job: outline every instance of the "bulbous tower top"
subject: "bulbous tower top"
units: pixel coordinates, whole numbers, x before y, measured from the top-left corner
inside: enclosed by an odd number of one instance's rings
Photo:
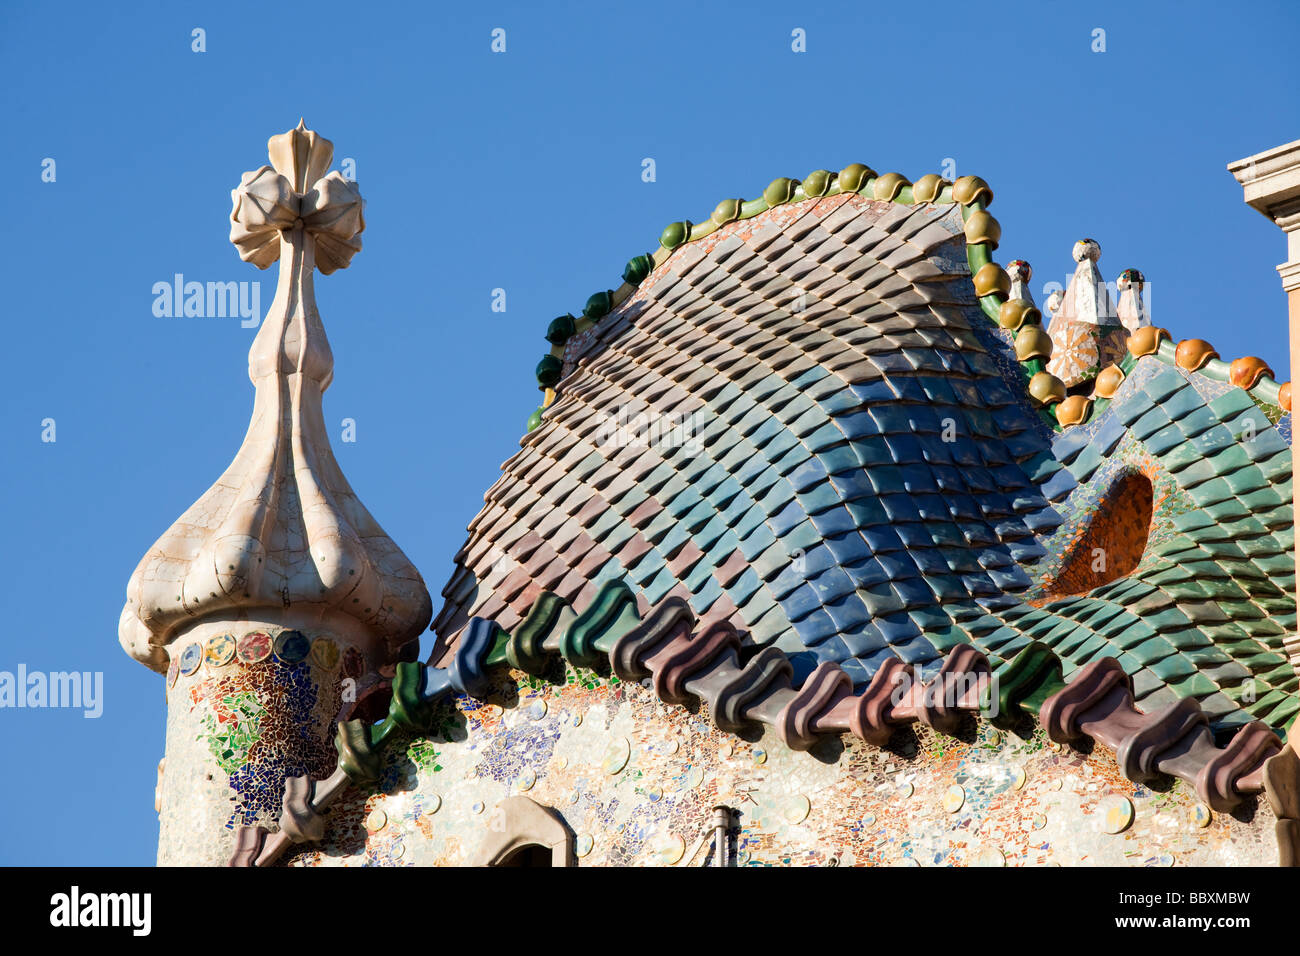
[[[264,269],[280,261],[277,291],[249,352],[249,375],[255,387],[254,410],[243,444],[225,473],[148,551],[130,578],[118,638],[129,654],[157,671],[167,669],[166,645],[191,624],[224,616],[245,617],[258,608],[290,609],[307,620],[338,621],[373,638],[377,658],[394,657],[428,626],[432,604],[421,575],[356,497],[336,462],[324,426],[321,396],[332,380],[333,358],[314,300],[313,273],[345,268],[361,246],[364,204],[356,184],[330,171],[333,145],[300,122],[297,128],[269,139],[270,165],[245,173],[233,193],[230,236],[242,259]]]

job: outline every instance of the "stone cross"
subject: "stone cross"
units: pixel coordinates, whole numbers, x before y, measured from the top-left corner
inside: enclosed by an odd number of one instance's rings
[[[332,362],[320,323],[314,296],[313,272],[316,267],[325,275],[346,267],[361,247],[360,233],[364,230],[364,202],[357,187],[336,171],[325,174],[333,155],[332,143],[305,127],[301,119],[297,128],[269,139],[268,151],[272,164],[244,174],[232,195],[230,238],[242,259],[264,270],[279,259],[281,266],[275,299],[268,311],[267,323],[274,326],[280,319],[295,327],[276,343],[260,333],[250,356],[250,376],[256,385],[261,374],[272,371],[277,358],[293,369],[321,379],[323,391],[332,377]]]
[[[315,257],[323,275],[347,266],[361,247],[360,233],[364,230],[364,203],[356,185],[336,171],[325,174],[333,156],[333,144],[304,126],[302,119],[296,128],[269,139],[268,152],[272,164],[244,174],[238,187],[233,190],[230,239],[243,259],[265,270],[287,251]]]

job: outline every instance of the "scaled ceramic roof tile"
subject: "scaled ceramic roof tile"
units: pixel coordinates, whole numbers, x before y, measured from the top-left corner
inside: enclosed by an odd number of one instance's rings
[[[1139,698],[1194,695],[1213,702],[1214,719],[1237,721],[1231,686],[1288,664],[1258,640],[1282,641],[1271,615],[1294,618],[1294,605],[1269,580],[1295,585],[1289,549],[1266,532],[1290,525],[1290,451],[1268,419],[1245,421],[1259,408],[1242,389],[1192,388],[1195,377],[1150,356],[1127,366],[1123,393],[1091,423],[1054,435],[1028,397],[1016,358],[980,310],[966,262],[964,222],[957,206],[891,204],[845,194],[800,205],[782,225],[767,212],[676,248],[591,335],[580,364],[568,363],[558,397],[492,490],[445,595],[449,603],[436,624],[442,635],[470,607],[508,606],[517,621],[540,580],[558,580],[579,599],[593,594],[592,577],[623,573],[643,603],[682,593],[694,608],[733,614],[755,643],[777,642],[806,672],[817,659],[841,661],[855,681],[868,680],[889,654],[927,670],[937,667],[939,651],[968,636],[997,663],[1040,637],[1054,643],[1067,671],[1112,652],[1133,673]],[[1061,595],[1069,564],[1087,529],[1105,531],[1107,496],[1133,473],[1146,474],[1159,489],[1149,535],[1119,579]],[[599,422],[628,412],[649,418],[689,412],[694,444],[650,441],[612,447]],[[517,568],[493,573],[481,542],[508,534]],[[1239,621],[1271,626],[1256,639],[1243,627],[1220,648],[1205,633]],[[1155,553],[1180,540],[1184,557],[1161,562]],[[1254,705],[1281,714],[1280,698]],[[1246,430],[1258,433],[1264,445],[1239,440]],[[1278,611],[1246,610],[1271,601]]]

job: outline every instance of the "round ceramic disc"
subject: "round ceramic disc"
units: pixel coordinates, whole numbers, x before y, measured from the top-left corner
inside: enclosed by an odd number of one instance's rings
[[[320,637],[313,642],[311,649],[312,660],[315,665],[326,671],[332,671],[339,665],[340,653],[337,644],[328,638]]]
[[[970,865],[980,867],[1005,867],[1005,856],[1000,848],[989,846],[978,849]]]
[[[1107,833],[1114,834],[1120,833],[1132,823],[1134,816],[1134,808],[1132,802],[1126,797],[1122,795],[1111,795],[1100,801],[1097,810],[1101,817],[1100,821],[1102,830]]]
[[[653,843],[653,851],[663,865],[674,865],[681,860],[686,848],[684,838],[677,834],[666,834],[658,837]]]
[[[254,631],[246,634],[238,640],[236,653],[239,660],[245,663],[256,663],[267,659],[272,651],[272,639],[268,633],[261,631]]]
[[[800,794],[789,797],[784,801],[781,812],[786,821],[791,824],[797,824],[806,819],[810,811],[810,802],[807,796]]]
[[[960,785],[955,784],[946,789],[942,799],[942,804],[945,811],[951,814],[960,811],[964,805],[966,796],[964,788]]]
[[[196,642],[185,647],[180,656],[180,663],[179,668],[181,673],[188,676],[194,673],[202,663],[203,653],[201,645]]]
[[[234,658],[236,646],[235,638],[230,634],[213,635],[208,641],[205,652],[205,658],[209,666],[218,667],[223,666],[231,662]]]
[[[310,643],[306,636],[296,630],[286,630],[279,633],[274,640],[273,647],[274,653],[277,659],[284,663],[291,664],[297,663],[305,659],[310,651]]]
[[[602,769],[609,775],[615,775],[621,772],[627,764],[630,757],[630,742],[625,738],[616,738],[607,748],[602,763]]]

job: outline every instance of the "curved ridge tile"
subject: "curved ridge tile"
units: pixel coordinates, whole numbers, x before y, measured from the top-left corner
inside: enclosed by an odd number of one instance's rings
[[[1117,760],[1124,775],[1135,782],[1144,783],[1157,778],[1161,772],[1157,764],[1161,754],[1175,747],[1190,734],[1208,731],[1208,719],[1194,698],[1183,698],[1159,711],[1146,715],[1140,727],[1124,739],[1116,749]]]
[[[915,711],[917,719],[940,732],[951,733],[957,729],[965,711],[977,710],[980,706],[982,694],[986,693],[992,676],[992,669],[986,656],[971,645],[964,644],[954,647],[948,654],[937,676],[922,687]]]
[[[293,843],[314,842],[323,838],[325,828],[325,819],[312,804],[315,790],[315,782],[308,776],[299,776],[286,779],[284,796],[282,802],[282,812],[279,822],[280,829]]]
[[[1294,724],[1289,734],[1289,743],[1264,762],[1261,775],[1264,791],[1270,806],[1277,818],[1275,829],[1279,850],[1279,864],[1284,867],[1300,867],[1300,757],[1294,749],[1300,741],[1300,730]]]
[[[267,838],[268,830],[262,826],[239,825],[236,831],[234,846],[232,855],[226,865],[230,867],[252,867],[257,859]]]
[[[421,664],[413,662],[402,662],[396,665],[391,687],[392,691],[386,727],[400,727],[412,732],[421,732],[427,730],[433,718],[433,705],[426,695],[426,668]]]
[[[1033,641],[997,672],[998,713],[993,719],[994,725],[1011,729],[1026,713],[1034,717],[1040,712],[1043,702],[1065,685],[1061,660],[1050,647],[1039,641]]]
[[[1240,729],[1224,749],[1217,751],[1204,766],[1196,777],[1195,784],[1198,795],[1214,810],[1224,812],[1231,810],[1241,803],[1243,794],[1237,789],[1240,779],[1258,769],[1283,747],[1275,733],[1261,721],[1253,721]]]
[[[542,644],[549,638],[560,632],[573,621],[565,622],[566,612],[572,616],[572,610],[567,603],[552,591],[546,590],[537,597],[524,620],[515,628],[506,647],[506,655],[511,666],[530,674],[539,674],[545,670],[548,658]]]
[[[457,691],[475,697],[483,697],[492,686],[486,675],[486,659],[496,643],[500,628],[495,622],[473,617],[462,632],[448,671],[451,684]]]
[[[652,676],[643,662],[667,641],[689,634],[697,621],[688,603],[682,597],[670,596],[652,607],[645,619],[622,634],[612,645],[608,655],[612,671],[622,681],[637,681]]]
[[[816,742],[819,736],[813,724],[819,716],[832,709],[844,697],[852,694],[852,681],[839,665],[828,661],[823,661],[807,678],[791,700],[782,709],[775,722],[774,728],[784,743],[793,750],[809,750]]]
[[[1146,715],[1134,706],[1131,679],[1115,658],[1101,658],[1079,671],[1065,688],[1045,700],[1039,717],[1051,740],[1070,744],[1088,735],[1114,750],[1123,774],[1138,783],[1164,772],[1190,782],[1204,801],[1216,810],[1235,808],[1245,793],[1255,793],[1265,786],[1261,767],[1281,746],[1275,733],[1258,720],[1242,728],[1224,749],[1215,747],[1208,719],[1195,699],[1184,698],[1156,713]],[[1246,777],[1262,777],[1247,783]]]
[[[584,667],[592,667],[598,665],[619,637],[639,623],[635,596],[626,583],[617,579],[610,579],[600,586],[595,597],[560,636],[560,653],[566,660]]]
[[[887,744],[895,729],[902,721],[894,719],[893,712],[895,703],[900,700],[906,686],[915,680],[913,667],[893,658],[889,658],[880,667],[865,690],[860,694],[842,702],[834,715],[842,708],[847,712],[847,727],[852,733],[868,743],[881,747]]]
[[[777,648],[768,646],[762,649],[742,667],[707,689],[705,699],[716,726],[727,732],[737,733],[753,727],[756,720],[746,716],[746,711],[751,705],[777,688],[789,688],[793,673],[793,666],[785,653]]]
[[[369,727],[363,720],[351,720],[339,723],[335,741],[335,745],[339,755],[339,765],[353,782],[364,786],[374,783],[379,777],[382,770],[382,758],[380,752],[373,745]]]
[[[1280,818],[1300,820],[1300,756],[1295,749],[1300,740],[1300,728],[1293,725],[1288,742],[1279,752],[1266,760],[1261,776],[1265,794],[1275,815]]]
[[[1132,697],[1132,680],[1115,657],[1105,657],[1097,660],[1080,669],[1064,687],[1045,700],[1039,714],[1039,720],[1050,740],[1060,744],[1067,744],[1081,739],[1086,736],[1081,727],[1082,715],[1096,707],[1104,700],[1116,693],[1130,701]]]
[[[674,640],[665,650],[662,656],[657,655],[653,663],[655,692],[664,701],[674,704],[684,704],[693,697],[686,690],[686,681],[728,655],[734,666],[741,643],[735,628],[728,620],[713,621],[702,630],[690,636]]]

